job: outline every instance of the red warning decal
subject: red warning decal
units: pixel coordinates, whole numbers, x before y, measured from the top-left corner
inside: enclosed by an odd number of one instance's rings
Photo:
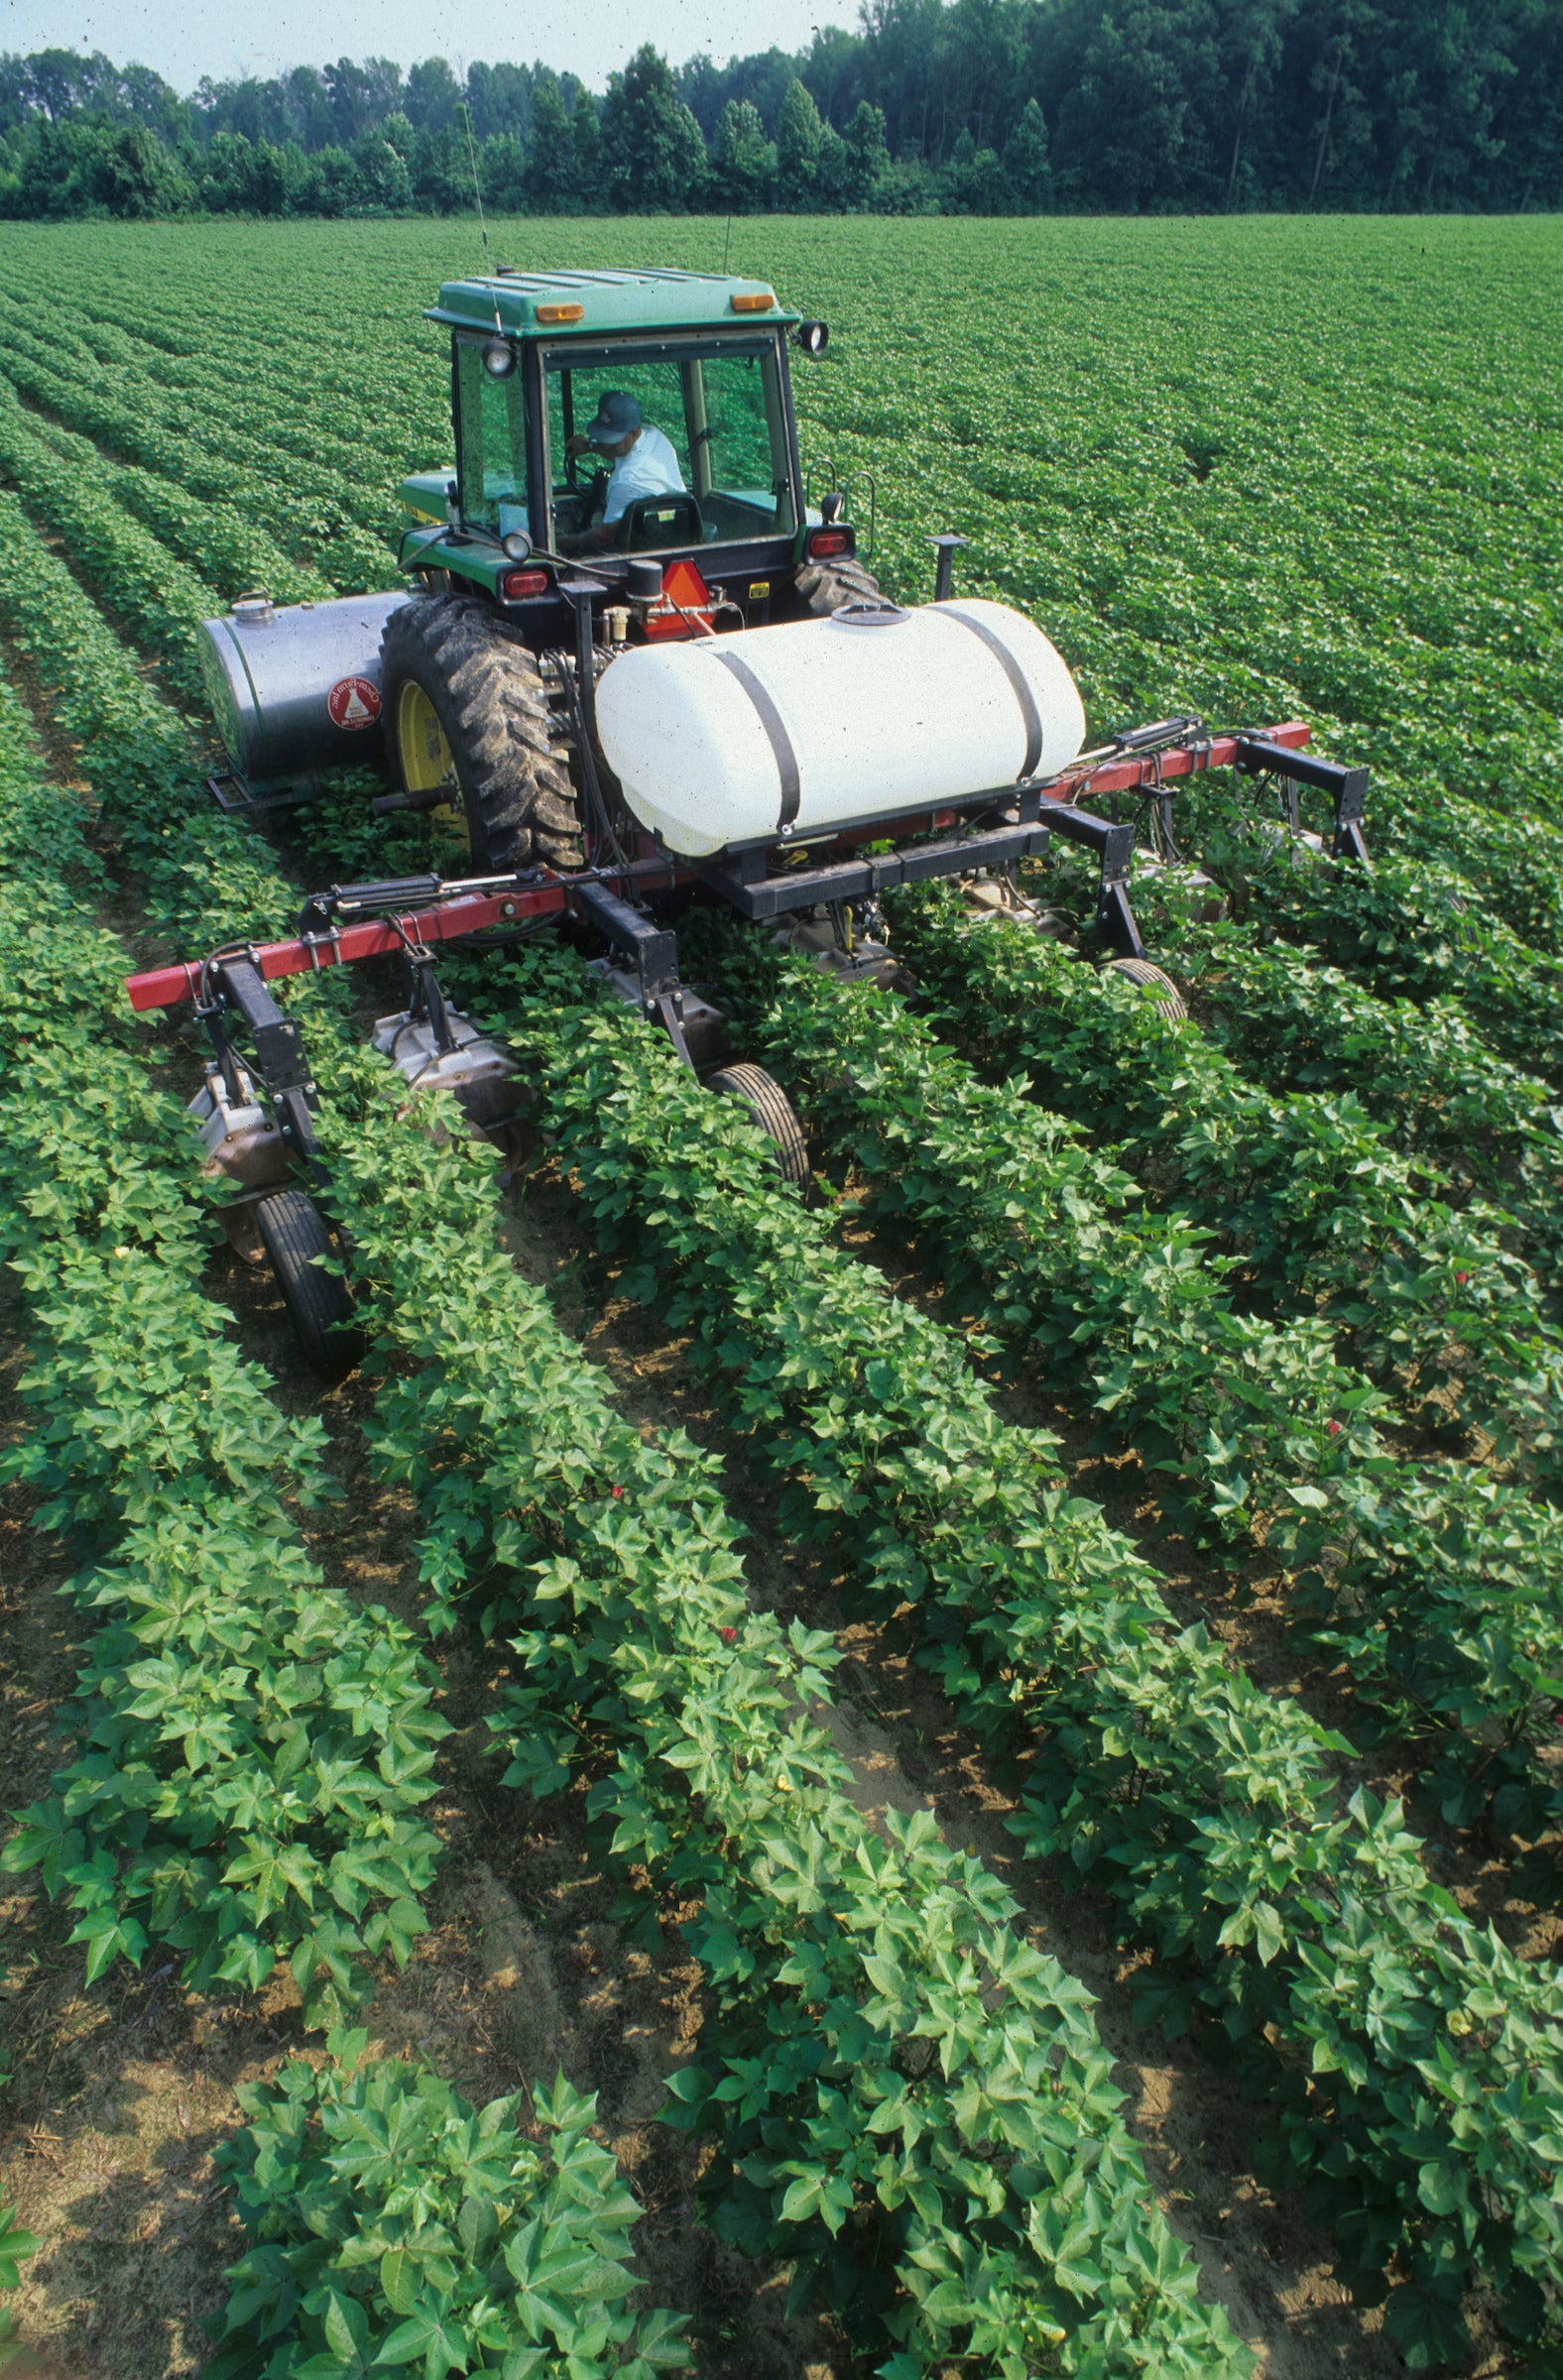
[[[373,681],[359,675],[344,678],[333,685],[327,696],[327,706],[331,720],[337,727],[351,731],[366,730],[375,724],[381,713],[381,696]]]

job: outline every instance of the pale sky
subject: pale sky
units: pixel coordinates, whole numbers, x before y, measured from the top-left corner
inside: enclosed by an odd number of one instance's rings
[[[488,0],[334,0],[325,8],[296,0],[0,0],[0,50],[24,53],[51,46],[104,52],[119,65],[133,60],[151,66],[186,95],[205,76],[270,75],[298,63],[321,64],[338,57],[388,56],[404,64],[439,53],[460,68],[477,60],[542,63],[573,72],[595,89],[644,42],[650,40],[676,63],[703,50],[720,60],[777,46],[791,52],[807,45],[813,26],[856,25],[857,0],[769,0],[763,9],[735,0],[528,0],[506,8]]]

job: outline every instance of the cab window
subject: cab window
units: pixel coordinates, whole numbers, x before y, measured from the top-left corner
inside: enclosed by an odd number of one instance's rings
[[[526,414],[523,373],[520,369],[497,381],[482,369],[482,343],[460,340],[455,348],[460,445],[458,472],[462,521],[500,536],[530,528],[527,498]]]
[[[772,537],[794,531],[797,512],[775,340],[706,339],[550,351],[545,376],[553,542],[563,549],[605,521],[622,550],[643,550]],[[624,459],[591,448],[570,458],[570,441],[583,435],[609,397],[619,417],[626,399],[639,409],[641,433]]]

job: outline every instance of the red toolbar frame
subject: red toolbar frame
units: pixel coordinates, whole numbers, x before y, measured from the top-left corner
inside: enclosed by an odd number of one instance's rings
[[[569,878],[552,878],[538,885],[489,893],[458,895],[393,918],[379,917],[341,925],[331,936],[306,942],[297,939],[255,946],[250,953],[263,979],[271,980],[397,954],[411,940],[432,947],[529,918],[563,913],[567,905]],[[1259,739],[1295,750],[1310,741],[1310,725],[1293,721],[1241,736],[1230,734],[1150,755],[1069,770],[1042,787],[1041,821],[1045,823],[1047,807],[1078,802],[1082,797],[1131,790],[1233,764],[1240,742]],[[141,1013],[196,999],[202,961],[144,971],[125,981],[132,1009]],[[667,882],[666,864],[659,860],[632,865],[617,881],[629,888],[640,878],[659,885]]]

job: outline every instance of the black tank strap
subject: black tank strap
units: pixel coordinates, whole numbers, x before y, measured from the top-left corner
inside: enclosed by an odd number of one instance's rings
[[[737,654],[724,649],[711,656],[727,668],[748,695],[766,731],[779,771],[782,800],[778,824],[780,830],[795,822],[800,804],[800,777],[795,752],[784,724],[769,692],[751,667]]]
[[[1026,739],[1024,755],[1017,780],[1030,778],[1039,763],[1043,741],[1043,728],[1030,685],[1002,639],[986,624],[949,603],[939,603],[926,608],[926,615],[954,621],[978,638],[1000,662],[1015,694],[1022,716]]]

